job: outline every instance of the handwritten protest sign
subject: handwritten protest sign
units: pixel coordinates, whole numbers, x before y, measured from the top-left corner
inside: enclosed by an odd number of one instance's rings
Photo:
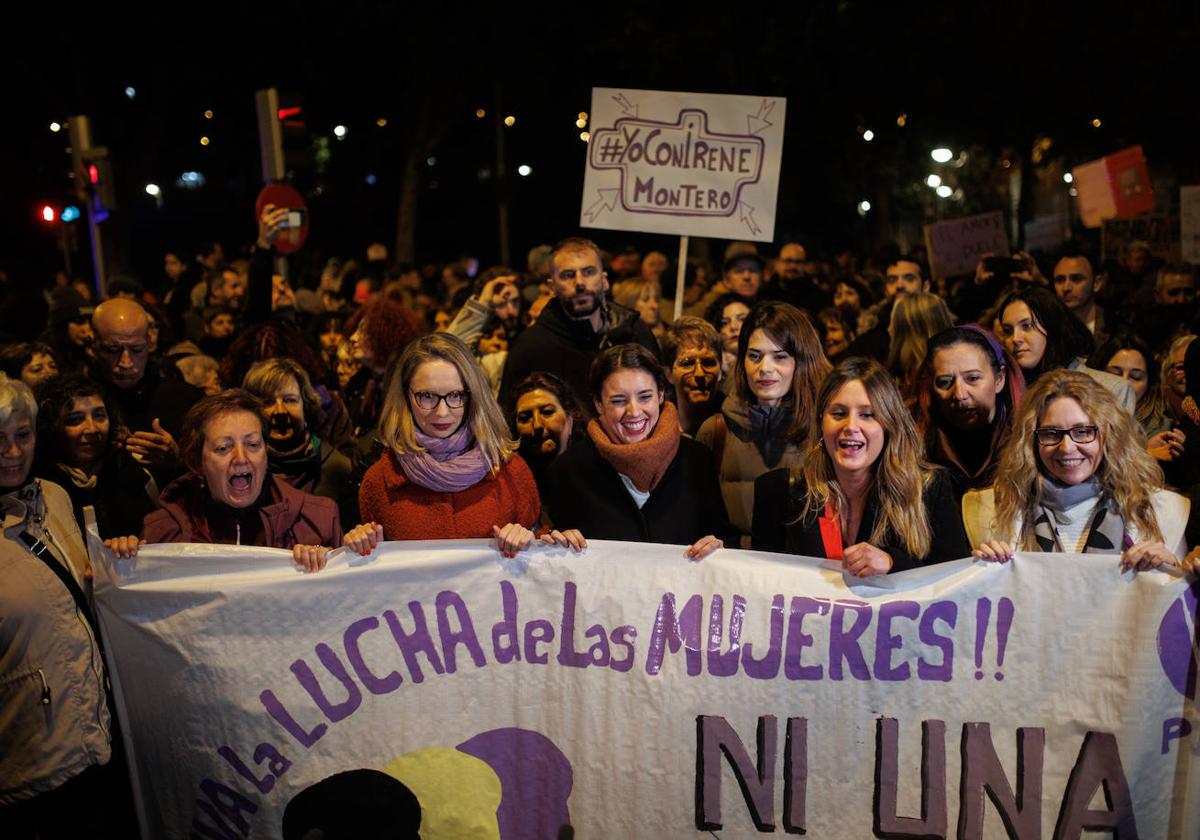
[[[779,97],[755,97],[603,88],[593,88],[591,126],[580,221],[582,227],[765,241],[773,240],[786,100]]]
[[[949,277],[973,273],[980,258],[989,253],[995,256],[1006,256],[1009,252],[1009,245],[1002,211],[988,213],[926,225],[924,229],[926,246],[929,257],[931,271],[934,277]]]
[[[1181,212],[1180,219],[1181,256],[1183,260],[1194,265],[1200,265],[1200,186],[1185,186],[1181,188],[1180,201]]]
[[[380,769],[411,789],[423,809],[422,837],[555,838],[568,822],[580,837],[757,837],[761,831],[828,837],[913,836],[1002,837],[1079,837],[1083,826],[1119,828],[1121,837],[1200,837],[1200,713],[1197,709],[1197,587],[1158,572],[1122,576],[1113,556],[1033,554],[1003,566],[965,561],[859,582],[816,560],[731,550],[688,564],[680,547],[594,541],[582,556],[543,546],[506,560],[484,541],[385,544],[367,564],[351,567],[343,555],[317,576],[295,573],[285,551],[234,547],[150,546],[130,569],[97,568],[97,597],[148,837],[276,837],[289,800],[325,778],[350,768]]]

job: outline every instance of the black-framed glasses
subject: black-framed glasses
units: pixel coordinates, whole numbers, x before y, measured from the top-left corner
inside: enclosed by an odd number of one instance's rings
[[[1049,447],[1058,445],[1067,434],[1076,444],[1083,444],[1090,443],[1096,440],[1098,432],[1098,427],[1094,425],[1078,425],[1068,429],[1064,429],[1053,427],[1043,427],[1035,430],[1035,436],[1040,445]]]
[[[415,402],[420,409],[428,411],[435,410],[440,402],[445,401],[447,408],[454,410],[462,408],[471,394],[467,389],[440,394],[429,391],[410,391]]]

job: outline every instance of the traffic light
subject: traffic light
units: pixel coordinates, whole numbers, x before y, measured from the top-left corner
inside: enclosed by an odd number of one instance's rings
[[[285,168],[289,172],[297,172],[311,170],[314,164],[313,145],[313,138],[307,123],[307,118],[301,98],[297,92],[280,92],[277,114],[280,125],[280,136]]]
[[[102,208],[111,211],[116,209],[116,195],[111,162],[104,156],[99,156],[94,153],[98,150],[92,150],[83,159],[86,177],[92,195],[99,205],[98,209]]]
[[[90,121],[84,114],[70,117],[68,124],[70,139],[76,196],[80,201],[92,203],[98,212],[105,213],[116,208],[115,182],[107,148],[92,145]]]
[[[46,203],[40,207],[39,215],[43,222],[49,225],[54,225],[58,223],[59,219],[59,214],[55,207]]]

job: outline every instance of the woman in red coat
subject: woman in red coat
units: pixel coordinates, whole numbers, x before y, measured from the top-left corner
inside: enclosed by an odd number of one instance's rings
[[[380,423],[380,438],[390,451],[368,470],[360,488],[360,511],[367,524],[380,523],[385,540],[412,540],[496,537],[501,553],[512,556],[532,543],[541,511],[540,497],[530,469],[516,453],[517,447],[483,373],[462,341],[447,334],[430,334],[410,343],[404,350],[387,387]],[[544,541],[579,549],[586,545],[579,533],[553,531],[541,537]],[[361,550],[374,546],[374,530],[367,537],[346,543]]]
[[[181,456],[189,471],[162,490],[158,509],[147,515],[143,524],[142,543],[172,543],[187,542],[266,546],[292,550],[295,562],[311,573],[323,569],[329,551],[343,543],[336,502],[300,491],[269,471],[264,431],[266,425],[258,399],[244,390],[235,389],[201,400],[186,415],[180,442]],[[120,557],[136,555],[138,540],[122,538],[105,543]],[[378,529],[361,525],[345,535],[347,540],[360,542]]]

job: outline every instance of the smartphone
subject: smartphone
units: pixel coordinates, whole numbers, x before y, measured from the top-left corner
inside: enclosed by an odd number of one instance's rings
[[[998,276],[1010,276],[1015,273],[1022,271],[1024,267],[1018,259],[1011,257],[994,257],[985,257],[983,266],[984,270],[992,273]]]
[[[304,225],[305,210],[289,210],[286,218],[280,226],[282,228],[298,228]]]

